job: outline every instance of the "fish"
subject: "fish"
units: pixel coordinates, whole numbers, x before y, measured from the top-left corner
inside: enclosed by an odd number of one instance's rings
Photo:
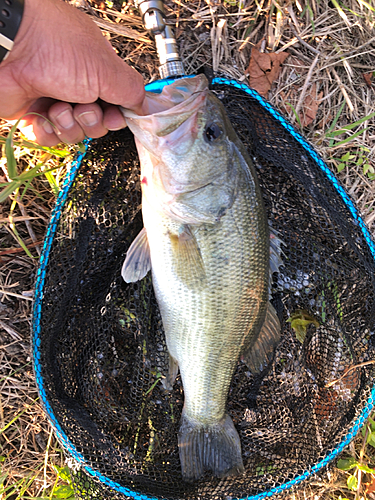
[[[164,375],[163,386],[171,391],[179,369],[184,391],[184,403],[178,436],[178,446],[183,480],[191,482],[198,480],[208,471],[218,477],[244,474],[244,467],[239,435],[227,410],[227,403],[231,382],[238,363],[243,360],[253,373],[259,373],[270,361],[280,337],[280,321],[269,299],[270,272],[278,267],[280,242],[273,232],[271,237],[261,191],[254,166],[246,150],[237,136],[219,99],[210,91],[204,74],[177,80],[164,88],[160,95],[147,91],[142,116],[123,108],[126,123],[134,135],[141,166],[142,212],[144,226],[129,248],[122,269],[122,276],[127,283],[141,280],[151,269],[153,286],[161,314],[169,356],[169,372]]]

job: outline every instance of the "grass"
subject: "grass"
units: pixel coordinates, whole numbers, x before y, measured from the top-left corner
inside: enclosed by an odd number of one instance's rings
[[[375,71],[374,61],[375,7],[364,0],[295,0],[291,2],[262,0],[208,2],[168,0],[166,4],[167,18],[174,27],[187,74],[197,73],[203,66],[214,68],[217,74],[245,81],[252,47],[260,43],[264,51],[290,53],[267,97],[275,107],[288,116],[318,150],[355,200],[361,213],[371,232],[375,235],[375,114],[373,110]],[[31,317],[32,291],[38,256],[50,213],[72,156],[79,147],[42,148],[20,137],[9,123],[1,122],[0,141],[4,149],[0,164],[0,258],[1,262],[0,283],[0,498],[12,500],[31,498],[73,498],[71,480],[60,448],[39,404],[31,367],[29,337]],[[371,486],[375,478],[374,416],[343,454],[337,468],[321,475],[294,493],[286,492],[281,497],[288,500],[345,500],[375,499]],[[94,21],[101,27],[119,55],[139,70],[147,81],[159,79],[158,64],[154,45],[142,27],[140,17],[130,3],[115,2],[94,3],[88,10]],[[306,99],[319,104],[315,118],[305,127]],[[224,18],[220,31],[216,26]]]

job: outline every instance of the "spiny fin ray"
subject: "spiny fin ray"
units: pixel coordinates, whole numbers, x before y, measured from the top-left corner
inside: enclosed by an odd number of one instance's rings
[[[144,227],[129,247],[125,261],[122,267],[121,274],[126,283],[140,281],[151,269],[151,263],[150,250],[146,230]]]
[[[252,373],[259,373],[272,361],[274,350],[280,339],[281,326],[276,311],[269,301],[264,323],[256,342],[242,354],[242,358],[245,362]]]

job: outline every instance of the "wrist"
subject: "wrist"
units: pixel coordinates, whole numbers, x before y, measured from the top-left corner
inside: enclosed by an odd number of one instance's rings
[[[20,27],[23,15],[24,7],[24,0],[0,0],[0,63],[8,56],[13,47],[15,39]]]

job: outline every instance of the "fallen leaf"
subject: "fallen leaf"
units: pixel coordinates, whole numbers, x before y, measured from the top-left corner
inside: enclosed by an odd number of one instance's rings
[[[300,98],[302,86],[300,82],[304,82],[308,71],[303,62],[291,55],[288,61],[288,65],[294,68],[293,69],[289,76],[289,81],[297,80],[298,83],[290,85],[288,89],[284,92],[279,92],[283,102],[281,106],[286,114],[290,116],[294,116],[291,111],[291,105],[295,109]],[[311,124],[316,118],[317,111],[324,94],[322,91],[317,96],[317,89],[321,85],[321,81],[318,80],[308,89],[301,107],[298,113],[302,128]],[[328,120],[327,116],[324,116],[320,123],[320,127],[324,127]],[[295,122],[294,126],[299,127],[299,123]]]
[[[372,84],[372,79],[374,75],[374,73],[372,72],[370,73],[363,73],[363,77],[367,85],[367,86],[371,88]]]
[[[333,414],[337,413],[337,404],[338,394],[336,391],[319,388],[317,396],[314,403],[314,408],[317,420],[320,425],[326,420],[330,420]]]
[[[257,46],[253,47],[249,65],[245,73],[249,75],[249,81],[250,87],[258,91],[261,95],[266,97],[268,92],[270,89],[273,82],[279,75],[281,65],[285,61],[289,54],[286,52],[282,52],[278,54],[274,53],[263,53],[258,50],[259,43]]]
[[[375,479],[372,475],[371,480],[371,482],[370,483],[366,483],[366,492],[367,494],[375,492]]]
[[[321,92],[317,95],[316,87],[317,87],[315,82],[311,87],[310,91],[305,97],[302,107],[301,111],[299,112],[299,116],[301,123],[302,128],[303,128],[309,125],[315,120],[319,105],[321,100],[323,96],[323,92]]]
[[[305,310],[301,310],[297,309],[288,319],[287,322],[290,322],[292,328],[295,332],[297,340],[303,343],[306,336],[308,325],[314,324],[318,329],[320,325],[316,319]]]

